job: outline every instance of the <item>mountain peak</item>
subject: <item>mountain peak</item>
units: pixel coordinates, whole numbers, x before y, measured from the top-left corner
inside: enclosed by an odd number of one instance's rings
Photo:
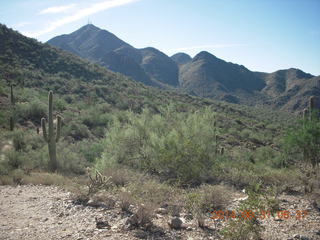
[[[314,77],[314,76],[308,73],[302,71],[302,70],[295,68],[288,68],[290,69],[285,69],[279,70],[275,72],[271,73],[271,75],[282,75],[287,77],[285,78],[294,79],[308,79]]]
[[[212,54],[206,51],[202,51],[198,53],[193,59],[193,61],[196,61],[204,59],[205,60],[215,60],[219,59]]]
[[[93,24],[91,23],[89,23],[85,25],[81,28],[93,29],[100,30],[102,29],[99,28]]]
[[[190,62],[192,60],[190,56],[189,55],[185,53],[180,52],[178,53],[177,53],[171,56],[171,59],[176,62],[176,63],[180,65],[180,64],[184,64]]]
[[[101,31],[103,30],[90,23],[88,24],[87,24],[83,26],[74,32],[70,34],[75,34],[73,35],[86,33],[90,34]]]

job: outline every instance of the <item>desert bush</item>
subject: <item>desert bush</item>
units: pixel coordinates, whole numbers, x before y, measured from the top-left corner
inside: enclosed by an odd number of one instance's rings
[[[278,168],[283,167],[285,166],[285,162],[284,158],[281,154],[281,152],[276,151],[272,149],[272,148],[268,146],[263,146],[265,147],[260,147],[256,149],[253,155],[253,159],[254,158],[256,163],[258,164],[267,165],[274,168]]]
[[[140,205],[135,213],[128,219],[128,223],[129,223],[131,227],[138,228],[146,228],[148,229],[151,225],[152,227],[153,210],[154,210],[152,206],[148,205]]]
[[[129,183],[127,187],[130,192],[137,202],[144,203],[147,201],[148,203],[158,207],[163,204],[172,201],[177,193],[178,193],[178,189],[175,189],[167,184],[158,182],[158,181],[150,179],[144,176],[140,176],[139,178],[136,178],[134,183]]]
[[[97,163],[97,168],[104,169],[113,164],[121,164],[160,175],[167,180],[178,182],[182,184],[190,184],[199,183],[208,178],[217,158],[215,151],[217,145],[216,138],[217,130],[215,126],[215,114],[210,108],[193,113],[176,113],[172,105],[162,110],[160,114],[151,114],[149,110],[144,110],[142,114],[138,115],[128,111],[126,118],[121,123],[118,118],[114,120],[108,131],[108,135],[104,141],[105,149],[101,159]]]
[[[76,140],[81,140],[85,138],[89,138],[90,134],[91,135],[90,131],[87,126],[83,124],[76,121],[71,121],[62,128],[62,131],[64,136],[69,136]]]
[[[9,164],[8,165],[8,161],[0,161],[0,175],[8,175],[10,171],[10,167],[11,168]]]
[[[63,186],[69,184],[71,184],[70,180],[59,174],[54,173],[38,172],[34,172],[29,175],[24,175],[23,178],[23,184],[34,184],[39,185],[37,184],[46,185],[54,185]]]
[[[59,151],[57,152],[58,166],[60,172],[67,174],[84,174],[85,172],[86,167],[90,166],[89,165],[88,163],[82,155],[77,152],[75,144],[65,144],[67,143],[63,141],[59,141],[58,146]]]
[[[248,197],[247,199],[241,202],[239,208],[234,212],[242,214],[234,219],[229,220],[227,225],[220,231],[224,239],[244,240],[249,239],[261,239],[261,235],[264,228],[261,224],[258,218],[264,212],[270,211],[270,214],[272,214],[278,210],[279,210],[279,203],[276,199],[272,197],[268,197],[268,193],[263,191],[262,185],[260,183],[256,183],[247,187],[246,190]],[[250,214],[245,214],[249,211],[250,211]]]
[[[86,139],[76,143],[76,149],[79,154],[83,156],[86,160],[87,161],[91,163],[94,163],[97,158],[100,158],[103,151],[104,150],[103,145],[99,140],[99,142]]]
[[[22,122],[28,120],[30,120],[39,124],[40,124],[40,122],[41,118],[46,116],[46,105],[40,101],[38,100],[33,100],[30,102],[16,104],[14,112],[14,117],[18,122]]]
[[[99,127],[97,126],[102,126],[106,127],[111,119],[110,120],[110,115],[102,112],[98,107],[91,107],[91,108],[87,110],[81,118],[83,123],[90,128]]]
[[[126,186],[129,182],[135,182],[136,177],[137,173],[132,171],[132,170],[124,168],[119,168],[111,167],[106,169],[102,172],[104,176],[110,177],[110,179],[111,183],[117,187],[122,187]]]
[[[231,188],[223,185],[203,185],[198,188],[190,192],[185,195],[185,206],[186,210],[192,214],[197,217],[201,216],[208,215],[214,210],[225,210],[232,198],[234,192]]]
[[[24,157],[22,153],[18,151],[12,150],[11,151],[7,151],[5,154],[6,158],[8,164],[11,169],[15,169],[21,167],[22,163],[23,163]]]
[[[61,112],[66,109],[67,103],[63,98],[57,98],[55,101],[54,106],[54,110],[60,111]]]
[[[120,203],[119,205],[122,211],[129,212],[130,212],[130,206],[134,204],[134,200],[130,194],[130,193],[123,191],[119,194]]]
[[[12,139],[14,149],[17,151],[21,151],[25,150],[27,143],[26,136],[25,132],[19,129],[17,129],[12,132],[8,134],[8,137]]]
[[[320,118],[313,118],[313,121],[308,121],[300,122],[296,125],[287,131],[286,135],[284,139],[284,148],[287,154],[287,158],[289,162],[296,162],[296,159],[300,159],[306,163],[313,165],[315,167],[320,161]]]
[[[247,139],[248,140],[252,133],[251,130],[250,130],[246,128],[241,131],[240,135],[243,139]]]

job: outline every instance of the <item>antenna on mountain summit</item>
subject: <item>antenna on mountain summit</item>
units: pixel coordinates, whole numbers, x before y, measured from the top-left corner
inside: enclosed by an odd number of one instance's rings
[[[87,21],[88,26],[90,24],[92,24],[92,23],[88,17],[88,23]]]

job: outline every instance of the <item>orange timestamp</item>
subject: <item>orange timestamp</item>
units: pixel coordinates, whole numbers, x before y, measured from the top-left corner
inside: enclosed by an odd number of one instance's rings
[[[239,219],[247,220],[256,219],[264,220],[267,219],[277,216],[279,218],[277,219],[285,220],[292,219],[301,220],[305,218],[308,214],[308,210],[294,210],[296,211],[282,210],[278,211],[274,214],[272,214],[270,210],[260,210],[259,212],[251,210],[236,211],[234,210],[216,210],[211,212],[211,214],[210,218],[214,220],[218,220]]]

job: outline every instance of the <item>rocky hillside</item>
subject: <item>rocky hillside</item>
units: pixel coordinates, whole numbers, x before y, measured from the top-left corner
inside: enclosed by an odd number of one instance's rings
[[[213,98],[224,98],[227,94],[231,96],[229,101],[237,103],[236,91],[241,90],[247,92],[261,91],[265,86],[265,82],[254,73],[242,66],[235,64],[226,62],[207,52],[203,51],[196,55],[192,60],[192,61],[182,66],[180,73],[180,80],[182,89],[199,96]],[[232,96],[234,100],[230,100]]]
[[[270,74],[265,75],[266,86],[261,92],[265,94],[270,97],[268,101],[270,104],[278,107],[283,109],[296,111],[307,106],[307,101],[308,97],[313,96],[320,96],[320,76],[315,77],[300,70],[291,68],[287,70],[280,70]]]

